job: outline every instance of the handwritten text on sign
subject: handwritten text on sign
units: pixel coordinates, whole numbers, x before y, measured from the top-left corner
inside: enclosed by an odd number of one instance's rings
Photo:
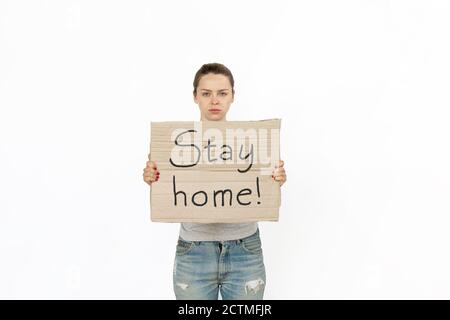
[[[270,220],[278,220],[278,211],[280,204],[280,193],[279,184],[272,180],[272,170],[279,159],[279,141],[280,119],[256,121],[200,122],[166,122],[152,123],[151,142],[151,159],[155,161],[161,174],[160,180],[151,186],[151,217],[153,221],[178,222],[236,222]]]

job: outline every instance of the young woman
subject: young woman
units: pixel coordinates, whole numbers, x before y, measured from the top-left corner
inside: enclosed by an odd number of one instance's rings
[[[217,300],[219,291],[223,300],[248,299],[263,299],[266,277],[258,225],[256,221],[249,223],[211,223],[207,224],[193,223],[181,223],[174,264],[173,275],[173,286],[176,299],[190,299],[194,300],[209,299]],[[210,63],[202,66],[195,75],[193,95],[194,101],[199,107],[202,121],[226,121],[226,115],[234,98],[234,79],[229,69],[220,63]],[[158,181],[160,173],[154,162],[148,160],[143,175],[144,181],[150,185]],[[283,160],[273,169],[273,179],[279,182],[281,186],[286,180]]]

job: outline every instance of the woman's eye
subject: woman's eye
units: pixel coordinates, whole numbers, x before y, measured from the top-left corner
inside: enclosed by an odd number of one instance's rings
[[[204,93],[201,95],[205,96],[209,95],[209,93]]]
[[[224,96],[228,94],[225,92],[220,93]]]

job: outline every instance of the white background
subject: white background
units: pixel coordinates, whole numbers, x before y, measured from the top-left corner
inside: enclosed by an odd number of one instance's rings
[[[450,1],[63,1],[0,1],[0,298],[79,299],[173,299],[172,270],[179,225],[150,222],[149,188],[141,179],[149,148],[150,121],[199,120],[199,110],[192,100],[192,80],[202,63],[221,62],[230,68],[236,80],[236,96],[227,120],[282,119],[281,149],[289,181],[282,188],[282,204],[279,222],[261,222],[260,227],[267,274],[266,299],[383,299],[450,298],[450,205],[449,96],[450,82]]]

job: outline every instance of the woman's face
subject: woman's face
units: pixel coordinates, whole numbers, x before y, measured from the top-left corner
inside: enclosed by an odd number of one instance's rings
[[[202,76],[198,85],[196,95],[194,95],[194,100],[197,105],[198,103],[201,113],[201,121],[222,121],[226,120],[226,115],[234,98],[232,92],[232,88],[228,78],[224,75],[220,74],[215,74],[209,73],[209,74]]]

